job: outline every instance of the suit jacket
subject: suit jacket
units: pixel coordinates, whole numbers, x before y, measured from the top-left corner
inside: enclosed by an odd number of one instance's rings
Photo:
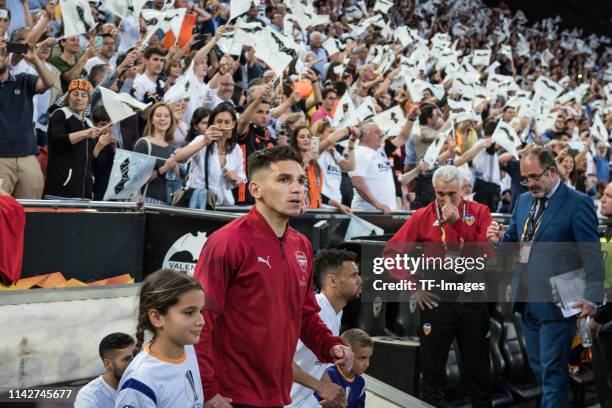
[[[594,303],[600,303],[603,299],[604,265],[600,247],[598,231],[598,221],[593,201],[587,196],[568,187],[561,182],[556,192],[550,197],[547,208],[540,225],[534,237],[529,259],[527,264],[518,263],[512,279],[512,302],[523,301],[533,302],[531,309],[540,320],[557,320],[564,319],[560,310],[552,301],[552,290],[549,278],[584,267],[586,282],[584,298]],[[518,197],[509,225],[501,242],[516,243],[520,242],[522,233],[535,199],[529,191]],[[522,279],[527,285],[526,297],[517,298]]]

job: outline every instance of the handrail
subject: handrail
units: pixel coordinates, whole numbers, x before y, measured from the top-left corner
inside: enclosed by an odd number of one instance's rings
[[[27,303],[45,303],[59,301],[81,300],[109,298],[136,296],[142,283],[132,283],[134,284],[116,285],[105,286],[107,285],[63,288],[51,288],[49,289],[39,288],[35,290],[11,290],[3,291],[0,297],[0,306],[9,305],[17,305]]]
[[[161,205],[153,205],[145,204],[144,206],[137,203],[129,202],[101,201],[73,200],[29,200],[19,199],[18,201],[25,207],[48,208],[71,208],[121,210],[138,211],[156,211],[169,214],[198,215],[207,214],[205,215],[219,217],[222,219],[226,219],[225,215],[231,213],[239,215],[250,210],[251,206],[219,207],[214,211],[208,211]],[[321,208],[319,209],[306,209],[305,214],[333,215],[335,216],[346,217],[345,215],[334,209]],[[407,211],[402,210],[398,211],[392,211],[388,217],[394,217],[407,218],[414,213],[414,210]],[[492,213],[492,218],[497,221],[507,223],[511,216],[510,214]],[[384,216],[379,212],[356,211],[353,215],[360,216]],[[600,225],[605,225],[605,219],[599,217]]]

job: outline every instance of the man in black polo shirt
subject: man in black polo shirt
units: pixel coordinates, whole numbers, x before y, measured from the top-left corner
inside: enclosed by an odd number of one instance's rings
[[[42,93],[53,86],[53,77],[30,45],[24,58],[35,67],[38,76],[24,73],[13,75],[9,72],[8,58],[6,50],[6,43],[5,39],[0,39],[0,178],[3,182],[0,187],[16,198],[33,199],[41,199],[44,182],[40,166],[36,158],[37,148],[32,118],[33,114],[33,96],[38,93]]]
[[[249,170],[246,167],[248,157],[255,151],[276,145],[276,139],[272,138],[268,129],[267,129],[270,118],[270,103],[268,99],[272,91],[272,84],[258,85],[259,88],[253,91],[251,95],[253,99],[239,118],[237,131],[239,136],[239,145],[243,152],[245,172]],[[245,183],[235,191],[236,205],[245,205],[254,204],[254,199],[250,194]]]

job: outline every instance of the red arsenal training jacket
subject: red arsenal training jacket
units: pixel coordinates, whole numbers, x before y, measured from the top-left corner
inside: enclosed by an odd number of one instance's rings
[[[335,345],[345,343],[339,338],[333,336],[318,316],[319,308],[312,288],[312,247],[306,238],[288,225],[282,238],[278,238],[254,206],[248,214],[233,221],[211,235],[204,246],[195,271],[195,277],[202,282],[205,292],[205,325],[196,348],[204,390],[207,400],[219,394],[232,399],[233,403],[262,407],[280,407],[289,403],[292,380],[292,362],[298,338],[324,362],[330,362],[329,350]]]

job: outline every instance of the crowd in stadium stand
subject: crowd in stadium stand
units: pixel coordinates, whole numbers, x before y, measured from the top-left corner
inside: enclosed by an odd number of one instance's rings
[[[486,205],[491,212],[510,213],[531,179],[535,183],[553,166],[521,176],[520,158],[545,149],[551,153],[563,185],[610,204],[610,146],[612,126],[612,45],[609,38],[562,26],[560,17],[530,22],[520,10],[513,13],[505,3],[489,8],[480,0],[305,0],[126,0],[48,0],[0,0],[0,214],[17,228],[0,233],[6,242],[21,242],[24,216],[16,217],[14,199],[139,200],[149,204],[182,206],[197,209],[252,205],[247,165],[250,154],[278,144],[285,155],[300,157],[305,175],[304,209],[329,208],[346,214],[356,211],[390,212],[423,208],[435,200],[433,172],[446,164],[460,168],[463,198]],[[203,324],[198,312],[203,304],[201,284],[181,274],[158,273],[144,283],[164,301],[164,279],[187,280],[192,319],[200,329],[179,348],[195,343]],[[366,333],[353,332],[343,338],[354,349],[357,375],[364,372],[374,349]],[[132,347],[132,338],[116,335],[100,346],[100,357],[114,356],[125,369],[131,353],[116,355],[110,351]],[[8,270],[21,270],[20,244],[15,248],[0,248]],[[159,331],[145,312],[139,324],[138,349],[143,345],[144,330]],[[303,237],[305,250],[294,252],[302,272],[312,251]],[[221,393],[213,394],[206,408],[231,406]],[[165,310],[177,310],[185,293],[178,291]],[[123,391],[119,376],[105,360],[107,375]],[[191,377],[194,401],[203,402],[203,391]],[[156,305],[140,301],[142,310],[164,315]],[[182,373],[166,371],[169,381],[184,382]],[[196,355],[190,347],[188,362],[195,373]],[[356,264],[350,271],[356,286],[361,286]],[[326,356],[352,360],[353,353],[330,354]],[[363,397],[363,381],[354,386],[353,394]],[[346,388],[342,373],[328,373]],[[256,259],[271,269],[269,257]],[[455,167],[444,167],[440,173],[458,172]],[[332,311],[335,320],[345,303]],[[257,403],[278,406],[277,401]],[[205,331],[214,328],[207,320]],[[285,394],[279,404],[290,401]]]
[[[564,183],[598,200],[609,177],[609,136],[612,129],[612,45],[607,37],[560,28],[560,18],[529,22],[521,11],[513,14],[505,4],[489,9],[480,1],[339,1],[265,1],[256,6],[250,2],[196,1],[148,1],[126,9],[110,1],[90,1],[88,11],[67,0],[64,14],[55,0],[1,0],[0,5],[0,174],[3,189],[19,199],[57,198],[102,200],[114,179],[113,159],[118,148],[158,158],[142,192],[144,202],[202,208],[252,204],[246,177],[247,155],[268,145],[289,144],[301,154],[308,180],[305,208],[335,208],[342,212],[407,210],[423,207],[434,199],[431,175],[436,166],[453,163],[469,177],[463,193],[497,212],[508,213],[524,187],[520,185],[519,155],[533,144],[544,145],[554,153]],[[109,106],[118,93],[145,104],[133,108],[133,114],[118,121]]]

